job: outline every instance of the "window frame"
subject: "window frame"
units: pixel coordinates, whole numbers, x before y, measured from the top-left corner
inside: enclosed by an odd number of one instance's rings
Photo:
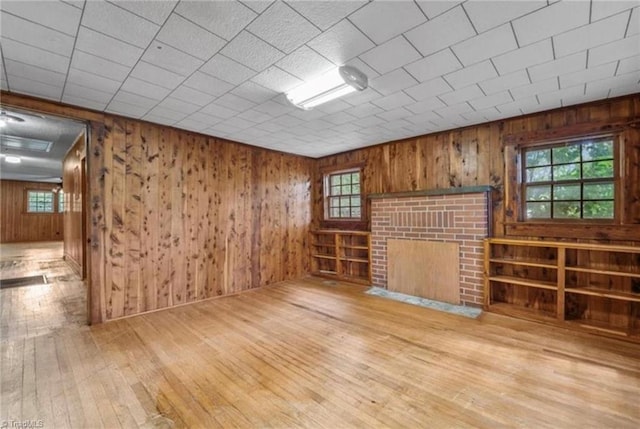
[[[26,189],[25,192],[25,208],[24,206],[25,213],[34,215],[51,214],[57,214],[57,199],[55,194],[53,191],[46,189]],[[51,211],[48,211],[30,210],[30,193],[47,194],[51,195]]]
[[[322,190],[324,206],[324,214],[323,219],[327,222],[336,222],[340,223],[351,222],[362,222],[365,218],[365,208],[363,194],[363,176],[361,167],[354,167],[345,169],[329,171],[325,172],[323,176],[323,188]],[[330,202],[332,198],[348,197],[351,199],[355,196],[359,196],[360,206],[360,217],[331,217],[330,212],[331,206]],[[354,173],[358,173],[359,177],[360,190],[359,194],[339,195],[331,195],[331,177],[340,176]],[[350,203],[348,208],[354,208]]]
[[[518,156],[517,162],[519,209],[518,222],[537,224],[591,224],[620,224],[622,199],[620,182],[622,165],[622,155],[620,151],[619,138],[618,134],[604,134],[602,135],[589,135],[524,144],[516,148]],[[599,178],[567,180],[553,180],[541,182],[529,183],[526,180],[527,169],[526,162],[526,153],[531,150],[535,150],[568,146],[572,144],[590,141],[601,141],[603,140],[611,140],[613,144],[613,176],[609,178]],[[571,200],[578,201],[582,204],[585,200],[582,195],[582,184],[591,182],[596,183],[607,181],[612,183],[614,188],[613,193],[613,218],[607,218],[553,218],[527,218],[527,186],[535,186],[565,184],[569,185],[574,184],[581,186],[581,195],[580,200]],[[585,162],[581,159],[578,164],[581,165]],[[553,207],[553,195],[550,201]],[[549,166],[553,168],[553,161]]]

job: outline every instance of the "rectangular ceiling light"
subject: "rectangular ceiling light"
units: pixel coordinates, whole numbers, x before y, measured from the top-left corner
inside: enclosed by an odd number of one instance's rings
[[[294,105],[302,109],[307,110],[355,91],[361,91],[367,88],[367,77],[361,71],[349,66],[343,66],[332,70],[309,82],[302,84],[286,94],[287,99]]]
[[[35,139],[1,134],[0,137],[0,146],[5,149],[24,150],[36,152],[49,152],[54,142]]]

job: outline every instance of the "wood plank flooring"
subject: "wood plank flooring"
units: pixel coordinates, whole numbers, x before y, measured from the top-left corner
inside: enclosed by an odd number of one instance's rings
[[[475,320],[366,295],[363,287],[309,278],[94,326],[76,326],[20,337],[2,337],[0,421],[43,420],[44,427],[103,428],[169,427],[212,428],[417,428],[636,428],[640,419],[640,345],[489,314]],[[3,309],[2,324],[11,333],[13,320]],[[26,306],[30,297],[22,295],[20,305]]]

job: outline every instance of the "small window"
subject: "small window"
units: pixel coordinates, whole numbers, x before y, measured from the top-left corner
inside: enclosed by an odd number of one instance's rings
[[[58,196],[58,212],[60,213],[64,213],[64,204],[65,196],[63,191],[61,190],[59,190],[57,194]]]
[[[523,167],[522,173],[524,213],[525,220],[562,219],[576,220],[601,219],[613,220],[615,213],[615,158],[614,139],[610,138],[588,139],[539,147],[525,148],[522,153]]]
[[[42,191],[29,190],[27,193],[27,213],[54,213],[54,193],[50,191]]]
[[[325,178],[325,200],[326,204],[325,217],[329,220],[362,220],[361,175],[360,170],[350,170],[328,174]]]

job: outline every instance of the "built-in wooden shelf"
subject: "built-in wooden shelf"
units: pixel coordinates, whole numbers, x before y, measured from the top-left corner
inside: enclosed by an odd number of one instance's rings
[[[485,239],[485,287],[484,306],[486,310],[515,317],[538,320],[570,327],[575,327],[640,341],[640,247],[615,245],[497,238]]]
[[[353,282],[367,284],[371,283],[371,248],[370,233],[366,231],[326,230],[311,231],[313,248],[311,253],[312,265],[312,274]]]

